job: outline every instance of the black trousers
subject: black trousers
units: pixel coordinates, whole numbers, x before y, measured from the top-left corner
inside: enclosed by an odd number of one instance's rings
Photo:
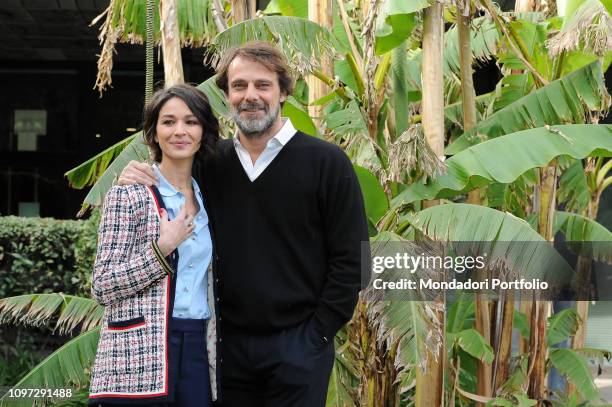
[[[220,365],[221,373],[221,406],[228,407],[325,407],[329,379],[333,365],[335,352],[333,342],[325,342],[309,321],[298,326],[272,334],[247,334],[224,327],[223,340],[220,347],[222,361]]]

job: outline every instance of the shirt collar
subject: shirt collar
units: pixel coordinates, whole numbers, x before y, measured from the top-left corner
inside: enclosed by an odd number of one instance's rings
[[[154,164],[152,167],[159,180],[159,184],[158,189],[161,195],[170,197],[175,195],[179,193],[167,180],[163,175],[159,169],[158,165]],[[195,193],[200,195],[200,189],[196,181],[192,178],[192,185]]]
[[[290,140],[297,131],[289,118],[284,118],[284,123],[280,130],[268,141],[267,146],[274,142],[276,142],[283,146]],[[238,132],[236,132],[233,138],[233,142],[236,147],[242,146],[240,142]]]

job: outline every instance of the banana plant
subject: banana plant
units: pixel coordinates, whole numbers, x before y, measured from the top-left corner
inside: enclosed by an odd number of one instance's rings
[[[89,370],[94,363],[104,309],[92,299],[57,293],[53,294],[30,294],[0,299],[0,321],[4,323],[22,324],[32,326],[48,326],[53,325],[52,330],[64,335],[74,333],[78,328],[79,334],[56,350],[36,366],[12,387],[17,388],[65,388],[69,386],[73,389],[86,388],[89,383]],[[32,406],[32,401],[28,399],[11,399],[6,393],[0,400],[0,406]],[[34,403],[41,405],[49,401],[46,399],[35,399]]]
[[[610,240],[610,232],[594,221],[601,192],[611,183],[612,127],[594,124],[608,109],[611,102],[602,77],[611,59],[598,46],[609,40],[609,11],[592,1],[561,18],[547,18],[541,13],[500,13],[488,1],[472,2],[486,13],[461,27],[464,9],[454,4],[445,9],[444,20],[455,25],[442,34],[442,55],[433,60],[442,68],[438,83],[443,85],[443,103],[437,110],[448,159],[441,165],[436,151],[429,146],[424,133],[429,121],[423,114],[423,94],[430,92],[421,81],[421,71],[429,69],[421,36],[429,1],[345,0],[334,2],[332,29],[307,21],[307,0],[273,0],[261,18],[232,25],[214,37],[211,57],[250,38],[275,41],[289,57],[303,90],[287,103],[284,111],[301,130],[327,139],[343,147],[353,162],[363,189],[372,240],[405,239],[417,231],[434,239],[459,238],[489,242],[499,236],[522,236],[544,241],[525,220],[536,212],[546,213],[547,227],[577,241]],[[497,302],[498,317],[490,336],[502,332],[496,344],[476,331],[477,298],[440,307],[433,303],[360,302],[353,322],[337,338],[338,352],[328,392],[328,405],[384,405],[388,403],[415,403],[429,389],[417,378],[418,364],[428,349],[422,335],[432,334],[449,367],[446,385],[435,390],[447,401],[529,405],[543,402],[537,390],[524,397],[532,382],[527,349],[523,349],[515,365],[509,365],[512,326],[521,328],[526,339],[536,335],[550,345],[561,337],[579,337],[586,316],[577,311],[578,319],[567,313],[531,322],[527,314],[515,311],[512,301]],[[77,186],[96,183],[86,201],[96,206],[122,165],[100,175],[122,146],[117,146],[68,175]],[[570,353],[551,350],[547,358],[578,390],[579,399],[589,400],[596,395],[583,363],[586,352],[581,345]],[[459,101],[468,68],[486,60],[496,60],[503,76],[494,91],[465,102]],[[311,74],[327,86],[328,94],[313,101],[307,98],[302,78]],[[210,80],[201,85],[219,116],[228,110],[223,95]],[[493,368],[489,391],[476,387],[477,364]],[[476,125],[466,124],[463,115],[466,104],[475,105]],[[323,121],[313,121],[306,110],[313,106],[321,107]],[[319,62],[330,56],[334,58],[333,75],[325,72]],[[490,207],[460,204],[469,193]],[[536,208],[535,192],[550,196],[547,204]],[[227,8],[216,8],[212,1],[211,15],[229,16]],[[422,210],[424,201],[439,200],[444,204]],[[139,159],[126,149],[115,159]],[[586,41],[568,48],[571,34]],[[566,212],[557,210],[554,197],[566,202]],[[553,171],[545,190],[539,176]],[[594,256],[609,262],[609,254],[603,249]],[[438,315],[448,315],[445,327],[435,322]],[[538,360],[543,362],[547,348],[541,345]],[[469,47],[458,40],[465,37],[469,27]],[[560,188],[555,195],[553,185],[560,174]],[[592,33],[591,37],[576,36],[576,31]]]

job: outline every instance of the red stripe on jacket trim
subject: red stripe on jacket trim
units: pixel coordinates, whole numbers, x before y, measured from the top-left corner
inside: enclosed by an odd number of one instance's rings
[[[95,398],[147,398],[163,396],[167,394],[167,392],[160,392],[158,393],[154,393],[143,395],[136,394],[132,395],[123,394],[107,393],[102,393],[94,395],[90,395],[89,397],[90,399]]]
[[[165,349],[165,375],[164,390],[163,395],[168,395],[168,385],[169,381],[168,372],[168,346],[169,324],[169,306],[170,302],[171,280],[169,274],[166,279],[166,318]],[[158,214],[161,220],[161,208],[156,196],[153,190],[150,186],[146,186],[150,191],[155,203]]]

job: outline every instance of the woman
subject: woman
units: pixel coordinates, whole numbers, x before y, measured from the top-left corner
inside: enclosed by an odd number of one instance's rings
[[[98,250],[94,268],[92,290],[94,298],[106,308],[95,362],[92,372],[89,404],[166,404],[181,406],[206,406],[216,399],[217,380],[216,367],[216,310],[212,270],[213,245],[206,212],[198,184],[191,176],[194,159],[209,159],[218,139],[218,123],[204,94],[190,85],[177,85],[155,93],[145,108],[144,133],[156,164],[155,171],[160,181],[159,188],[139,185],[115,186],[107,193],[99,231]]]

